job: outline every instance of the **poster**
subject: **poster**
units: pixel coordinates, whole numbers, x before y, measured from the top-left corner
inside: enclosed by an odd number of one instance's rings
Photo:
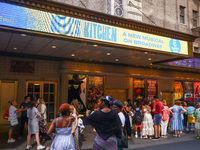
[[[157,80],[147,80],[147,99],[150,101],[154,99],[153,97],[157,95]]]
[[[189,81],[185,81],[184,84],[184,100],[187,101],[193,101],[193,82]]]
[[[104,77],[98,76],[88,76],[88,85],[87,100],[87,109],[92,110],[94,109],[94,104],[97,103],[98,99],[104,95]]]
[[[200,96],[200,82],[193,82],[194,92],[194,99],[196,99],[197,97],[197,100]]]
[[[183,102],[184,96],[183,85],[183,81],[175,81],[174,83],[174,87],[175,93],[174,91],[175,96],[175,100],[182,100]]]
[[[69,76],[68,93],[68,101],[69,105],[71,103],[73,99],[77,99],[79,101],[80,109],[79,107],[79,112],[85,112],[86,110],[86,75],[70,74]]]
[[[134,101],[138,100],[142,101],[145,97],[145,80],[141,79],[135,79],[134,82],[134,94],[133,92],[134,96],[133,94],[134,100]]]

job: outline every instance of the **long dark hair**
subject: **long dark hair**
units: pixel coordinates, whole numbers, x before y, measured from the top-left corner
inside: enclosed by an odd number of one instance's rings
[[[30,108],[33,109],[31,108],[36,107],[37,101],[33,100],[31,103],[31,104]]]

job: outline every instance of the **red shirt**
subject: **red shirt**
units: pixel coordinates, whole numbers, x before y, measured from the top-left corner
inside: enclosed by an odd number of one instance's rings
[[[155,114],[162,114],[162,109],[164,109],[164,107],[162,103],[158,100],[157,100],[154,102],[153,109],[155,109],[154,115]]]

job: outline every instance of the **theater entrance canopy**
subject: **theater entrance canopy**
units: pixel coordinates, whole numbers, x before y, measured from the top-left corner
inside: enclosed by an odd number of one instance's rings
[[[63,60],[69,60],[84,61],[98,63],[107,63],[146,67],[156,67],[162,63],[174,60],[189,58],[193,57],[193,46],[192,44],[195,39],[194,36],[146,24],[93,11],[72,6],[52,2],[33,0],[0,0],[0,55],[9,55],[23,57],[32,57]],[[164,65],[165,68],[169,66]]]

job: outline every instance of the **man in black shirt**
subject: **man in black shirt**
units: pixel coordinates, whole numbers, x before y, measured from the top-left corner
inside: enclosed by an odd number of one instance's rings
[[[23,136],[23,132],[25,123],[27,123],[28,126],[28,124],[27,111],[31,104],[30,99],[30,97],[29,96],[25,96],[24,100],[25,98],[25,101],[21,103],[20,108],[23,106],[22,112],[21,115],[21,122],[20,131],[20,135],[19,139],[21,139]]]

